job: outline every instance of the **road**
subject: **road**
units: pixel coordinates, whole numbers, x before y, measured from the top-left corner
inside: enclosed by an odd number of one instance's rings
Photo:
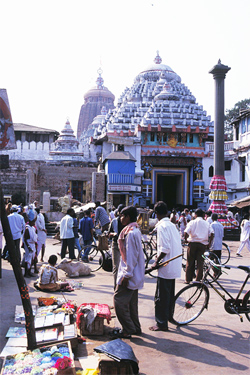
[[[145,275],[145,285],[139,294],[139,313],[142,327],[143,335],[126,341],[133,349],[135,354],[139,361],[140,375],[165,374],[183,375],[190,374],[222,374],[233,375],[250,373],[250,343],[249,339],[250,323],[245,317],[242,324],[238,316],[228,314],[224,309],[224,303],[214,291],[210,289],[210,301],[208,307],[197,320],[187,326],[177,327],[171,324],[168,332],[153,332],[148,329],[154,323],[154,305],[155,279]],[[83,281],[83,288],[66,294],[67,298],[76,301],[78,305],[84,302],[106,303],[113,306],[113,281],[111,273],[101,270],[89,276],[76,281]],[[11,266],[7,261],[3,261],[2,279],[0,279],[1,293],[1,313],[0,350],[2,350],[6,342],[5,336],[9,327],[17,325],[14,321],[14,311],[17,304],[21,305],[21,300]],[[243,258],[237,258],[235,254],[240,242],[228,242],[231,249],[231,258],[229,263],[233,268],[224,273],[220,279],[224,286],[235,296],[245,278],[245,272],[237,268],[238,265],[250,265],[250,254],[245,247],[242,253]],[[100,337],[89,337],[86,344],[79,345],[77,356],[91,355],[94,347],[109,339],[107,335]],[[52,254],[60,253],[60,245],[53,245],[56,241],[48,237],[47,242],[45,260]],[[25,280],[29,286],[31,303],[37,305],[37,298],[43,294],[34,289],[33,284],[35,278]],[[177,281],[176,292],[184,287],[184,273],[181,279]],[[119,322],[113,317],[111,327],[119,326]]]

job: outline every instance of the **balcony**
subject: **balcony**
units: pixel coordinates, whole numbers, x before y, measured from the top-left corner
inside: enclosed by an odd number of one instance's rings
[[[237,148],[239,145],[239,141],[227,141],[229,142],[224,142],[224,151],[225,153],[230,152],[232,153],[236,147]],[[212,142],[206,142],[205,151],[207,153],[214,153],[214,143]]]
[[[107,175],[107,180],[108,184],[131,185],[135,184],[134,183],[134,179],[135,175],[133,174],[125,174],[115,173],[111,173]]]

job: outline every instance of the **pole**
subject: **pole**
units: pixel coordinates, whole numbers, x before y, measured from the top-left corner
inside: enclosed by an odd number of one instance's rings
[[[221,64],[221,61],[219,60],[217,65],[215,65],[209,73],[213,74],[213,77],[215,81],[215,116],[214,137],[214,175],[224,176],[224,81],[227,73],[231,68],[225,65]]]
[[[0,216],[6,243],[9,252],[10,260],[17,283],[19,290],[21,298],[25,316],[28,347],[29,351],[37,347],[36,340],[34,324],[34,320],[32,308],[29,295],[28,287],[24,278],[17,253],[12,235],[9,224],[8,218],[6,214],[3,194],[1,184],[0,182]]]

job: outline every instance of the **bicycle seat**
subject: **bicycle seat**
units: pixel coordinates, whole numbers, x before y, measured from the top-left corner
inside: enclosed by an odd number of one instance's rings
[[[250,274],[250,266],[241,266],[241,265],[237,267],[240,269],[241,269]]]

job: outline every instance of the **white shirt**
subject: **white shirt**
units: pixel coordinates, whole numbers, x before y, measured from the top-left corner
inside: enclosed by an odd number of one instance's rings
[[[46,232],[44,230],[46,229],[45,224],[44,214],[40,213],[37,215],[36,225],[35,223],[37,229],[38,241],[42,243],[43,244],[45,244],[47,235],[46,236]]]
[[[240,228],[241,226],[241,231],[240,240],[241,242],[249,240],[250,232],[250,221],[246,219],[244,219],[241,223]]]
[[[24,232],[25,226],[25,221],[22,215],[21,215],[16,212],[11,213],[13,214],[8,215],[8,217],[10,228],[12,234],[13,240],[16,240],[22,237],[22,232]]]
[[[224,235],[224,229],[223,225],[219,222],[217,221],[213,221],[215,222],[212,222],[211,226],[214,232],[214,237],[213,242],[211,248],[213,250],[222,250],[222,242]]]
[[[214,223],[213,222],[212,218],[211,217],[207,217],[206,221],[210,224]]]
[[[63,239],[67,239],[74,238],[74,234],[73,229],[74,223],[73,218],[69,215],[68,214],[61,220],[60,225],[60,238]]]
[[[208,246],[210,234],[215,233],[210,225],[210,224],[201,217],[197,217],[196,219],[189,222],[184,232],[188,234],[189,234],[188,242],[198,242]]]
[[[158,222],[155,227],[157,230],[157,255],[159,256],[161,252],[166,254],[161,261],[163,262],[180,254],[182,254],[181,238],[175,224],[172,223],[169,218],[165,217]],[[166,279],[172,279],[179,278],[181,275],[182,261],[182,257],[180,257],[168,263],[169,264],[158,269],[158,277]]]
[[[128,284],[127,289],[135,290],[143,288],[145,275],[145,263],[143,249],[142,250],[141,233],[138,228],[134,228],[133,230],[128,233],[125,239],[126,243],[126,264],[120,257],[120,262],[117,277],[117,284],[120,285],[122,281],[123,277],[128,278]]]

